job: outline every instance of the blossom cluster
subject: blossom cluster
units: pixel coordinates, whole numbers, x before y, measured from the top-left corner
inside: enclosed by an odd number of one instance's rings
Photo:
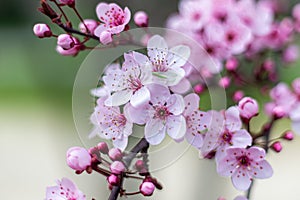
[[[198,42],[207,52],[207,54],[202,55],[201,59],[206,60],[212,58],[218,66],[217,69],[221,70],[223,65],[223,61],[229,60],[233,57],[241,55],[249,59],[256,59],[259,54],[268,50],[277,51],[282,50],[284,51],[282,59],[287,62],[294,62],[298,58],[299,51],[296,45],[291,44],[295,33],[299,31],[299,6],[295,6],[293,16],[287,17],[280,20],[275,17],[283,12],[281,8],[280,1],[274,0],[275,1],[265,0],[260,1],[250,0],[237,1],[233,0],[182,0],[179,5],[179,13],[171,16],[167,22],[167,27],[184,33]],[[220,72],[208,66],[202,66],[208,71],[212,73]]]

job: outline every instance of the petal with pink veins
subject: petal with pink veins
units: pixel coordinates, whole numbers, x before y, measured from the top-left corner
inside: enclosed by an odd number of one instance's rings
[[[176,140],[183,138],[186,133],[186,123],[185,118],[181,115],[179,116],[169,116],[166,123],[166,131],[170,137]]]

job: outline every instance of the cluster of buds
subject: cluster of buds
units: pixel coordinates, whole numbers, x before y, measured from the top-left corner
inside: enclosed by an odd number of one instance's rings
[[[85,171],[90,174],[94,171],[99,173],[105,176],[107,180],[110,190],[114,187],[121,187],[121,195],[130,195],[134,193],[129,193],[123,188],[122,184],[124,178],[142,180],[142,181],[139,187],[139,191],[133,194],[141,194],[145,196],[150,196],[154,193],[155,188],[162,189],[162,187],[155,178],[152,177],[148,170],[147,164],[142,160],[137,160],[133,166],[133,170],[129,170],[129,166],[127,166],[125,160],[127,155],[117,148],[109,148],[106,142],[101,142],[95,147],[93,147],[87,150],[87,149],[80,147],[74,147],[70,148],[67,152],[67,163],[69,167],[75,170],[76,174],[80,174]]]
[[[53,34],[49,26],[45,23],[41,23],[34,25],[33,30],[34,33],[38,38],[57,37],[57,47],[56,49],[59,54],[67,56],[76,56],[80,51],[88,49],[94,49],[94,47],[85,46],[89,40],[94,39],[104,45],[108,45],[114,42],[113,36],[129,29],[129,24],[131,17],[131,13],[128,8],[122,9],[116,4],[112,3],[109,4],[105,3],[99,3],[96,9],[96,13],[98,17],[98,20],[90,19],[83,19],[76,7],[75,0],[48,0],[42,0],[40,11],[51,19],[52,22],[64,30],[65,33],[59,35]],[[134,21],[137,27],[148,27],[149,19],[147,14],[143,11],[138,11],[134,16]],[[72,23],[62,7],[64,7],[67,6],[72,9],[80,21],[78,26],[78,30],[73,28]],[[58,13],[54,10],[49,2],[54,3],[59,9],[61,13]],[[83,38],[75,37],[75,35],[81,36]],[[120,43],[117,40],[116,43]]]

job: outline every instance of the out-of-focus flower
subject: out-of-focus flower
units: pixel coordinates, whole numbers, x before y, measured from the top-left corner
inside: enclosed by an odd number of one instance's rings
[[[71,147],[67,152],[67,163],[69,167],[75,170],[80,170],[78,171],[84,170],[89,166],[91,165],[92,160],[91,156],[88,151],[84,148],[80,147]]]
[[[79,30],[83,33],[88,33],[88,32],[92,34],[94,34],[94,30],[96,29],[98,25],[97,21],[96,21],[92,19],[84,19],[82,23],[81,21],[79,25]],[[86,28],[87,26],[88,30]]]
[[[231,148],[227,149],[226,154],[227,155],[217,162],[217,171],[219,175],[227,177],[230,176],[233,184],[236,189],[246,191],[250,186],[253,178],[257,178],[261,179],[270,178],[273,174],[273,170],[271,166],[265,159],[265,150],[259,147],[252,147],[248,149],[242,148]]]
[[[288,46],[284,51],[283,54],[283,61],[287,63],[292,63],[296,61],[299,57],[299,47],[296,45],[292,45]]]
[[[76,200],[86,200],[86,196],[82,193],[72,181],[66,178],[64,178],[60,181],[61,180],[57,180],[57,185],[55,186],[47,187],[46,192],[46,200],[71,200],[69,199]]]
[[[142,27],[148,27],[148,23],[149,19],[147,14],[143,11],[139,11],[135,13],[134,17],[134,21],[137,26]]]

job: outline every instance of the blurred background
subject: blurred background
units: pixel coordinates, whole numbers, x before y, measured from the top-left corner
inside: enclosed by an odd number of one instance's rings
[[[39,2],[35,0],[27,1],[9,0],[11,1],[0,1],[0,138],[0,199],[8,199],[15,200],[20,199],[31,200],[44,199],[46,186],[55,185],[55,180],[67,177],[75,181],[79,188],[86,194],[88,198],[105,199],[108,195],[107,184],[103,177],[96,175],[76,175],[67,166],[65,162],[65,152],[70,146],[82,146],[73,121],[72,110],[72,90],[77,71],[88,52],[82,52],[76,57],[62,57],[55,52],[55,39],[40,40],[33,35],[32,30],[33,25],[38,22],[50,22],[47,18],[38,12]],[[162,182],[165,188],[161,191],[156,191],[154,196],[148,199],[171,199],[175,200],[184,199],[194,200],[198,199],[209,200],[216,200],[220,195],[232,200],[237,194],[241,194],[232,187],[229,179],[220,177],[216,174],[214,162],[199,160],[197,150],[189,149],[183,156],[170,166],[153,173]],[[299,199],[300,193],[299,187],[300,169],[300,137],[285,146],[283,152],[277,155],[271,152],[268,156],[275,172],[274,176],[270,179],[257,181],[253,190],[253,199],[257,200],[272,199]],[[164,27],[165,18],[177,10],[178,1],[172,0],[127,0],[125,1],[114,1],[121,5],[130,7],[133,13],[138,10],[145,10],[151,18],[150,26]],[[84,18],[96,18],[95,8],[99,1],[95,0],[82,1],[78,0],[78,7]],[[300,75],[300,62],[292,66],[282,70],[282,78],[289,82],[294,78]],[[281,132],[289,128],[289,121],[282,121],[276,125],[274,132]],[[261,124],[266,118],[262,115],[254,123]],[[257,88],[252,88],[252,92],[257,93]],[[143,199],[138,196],[131,199]],[[169,155],[164,154],[161,159]]]

